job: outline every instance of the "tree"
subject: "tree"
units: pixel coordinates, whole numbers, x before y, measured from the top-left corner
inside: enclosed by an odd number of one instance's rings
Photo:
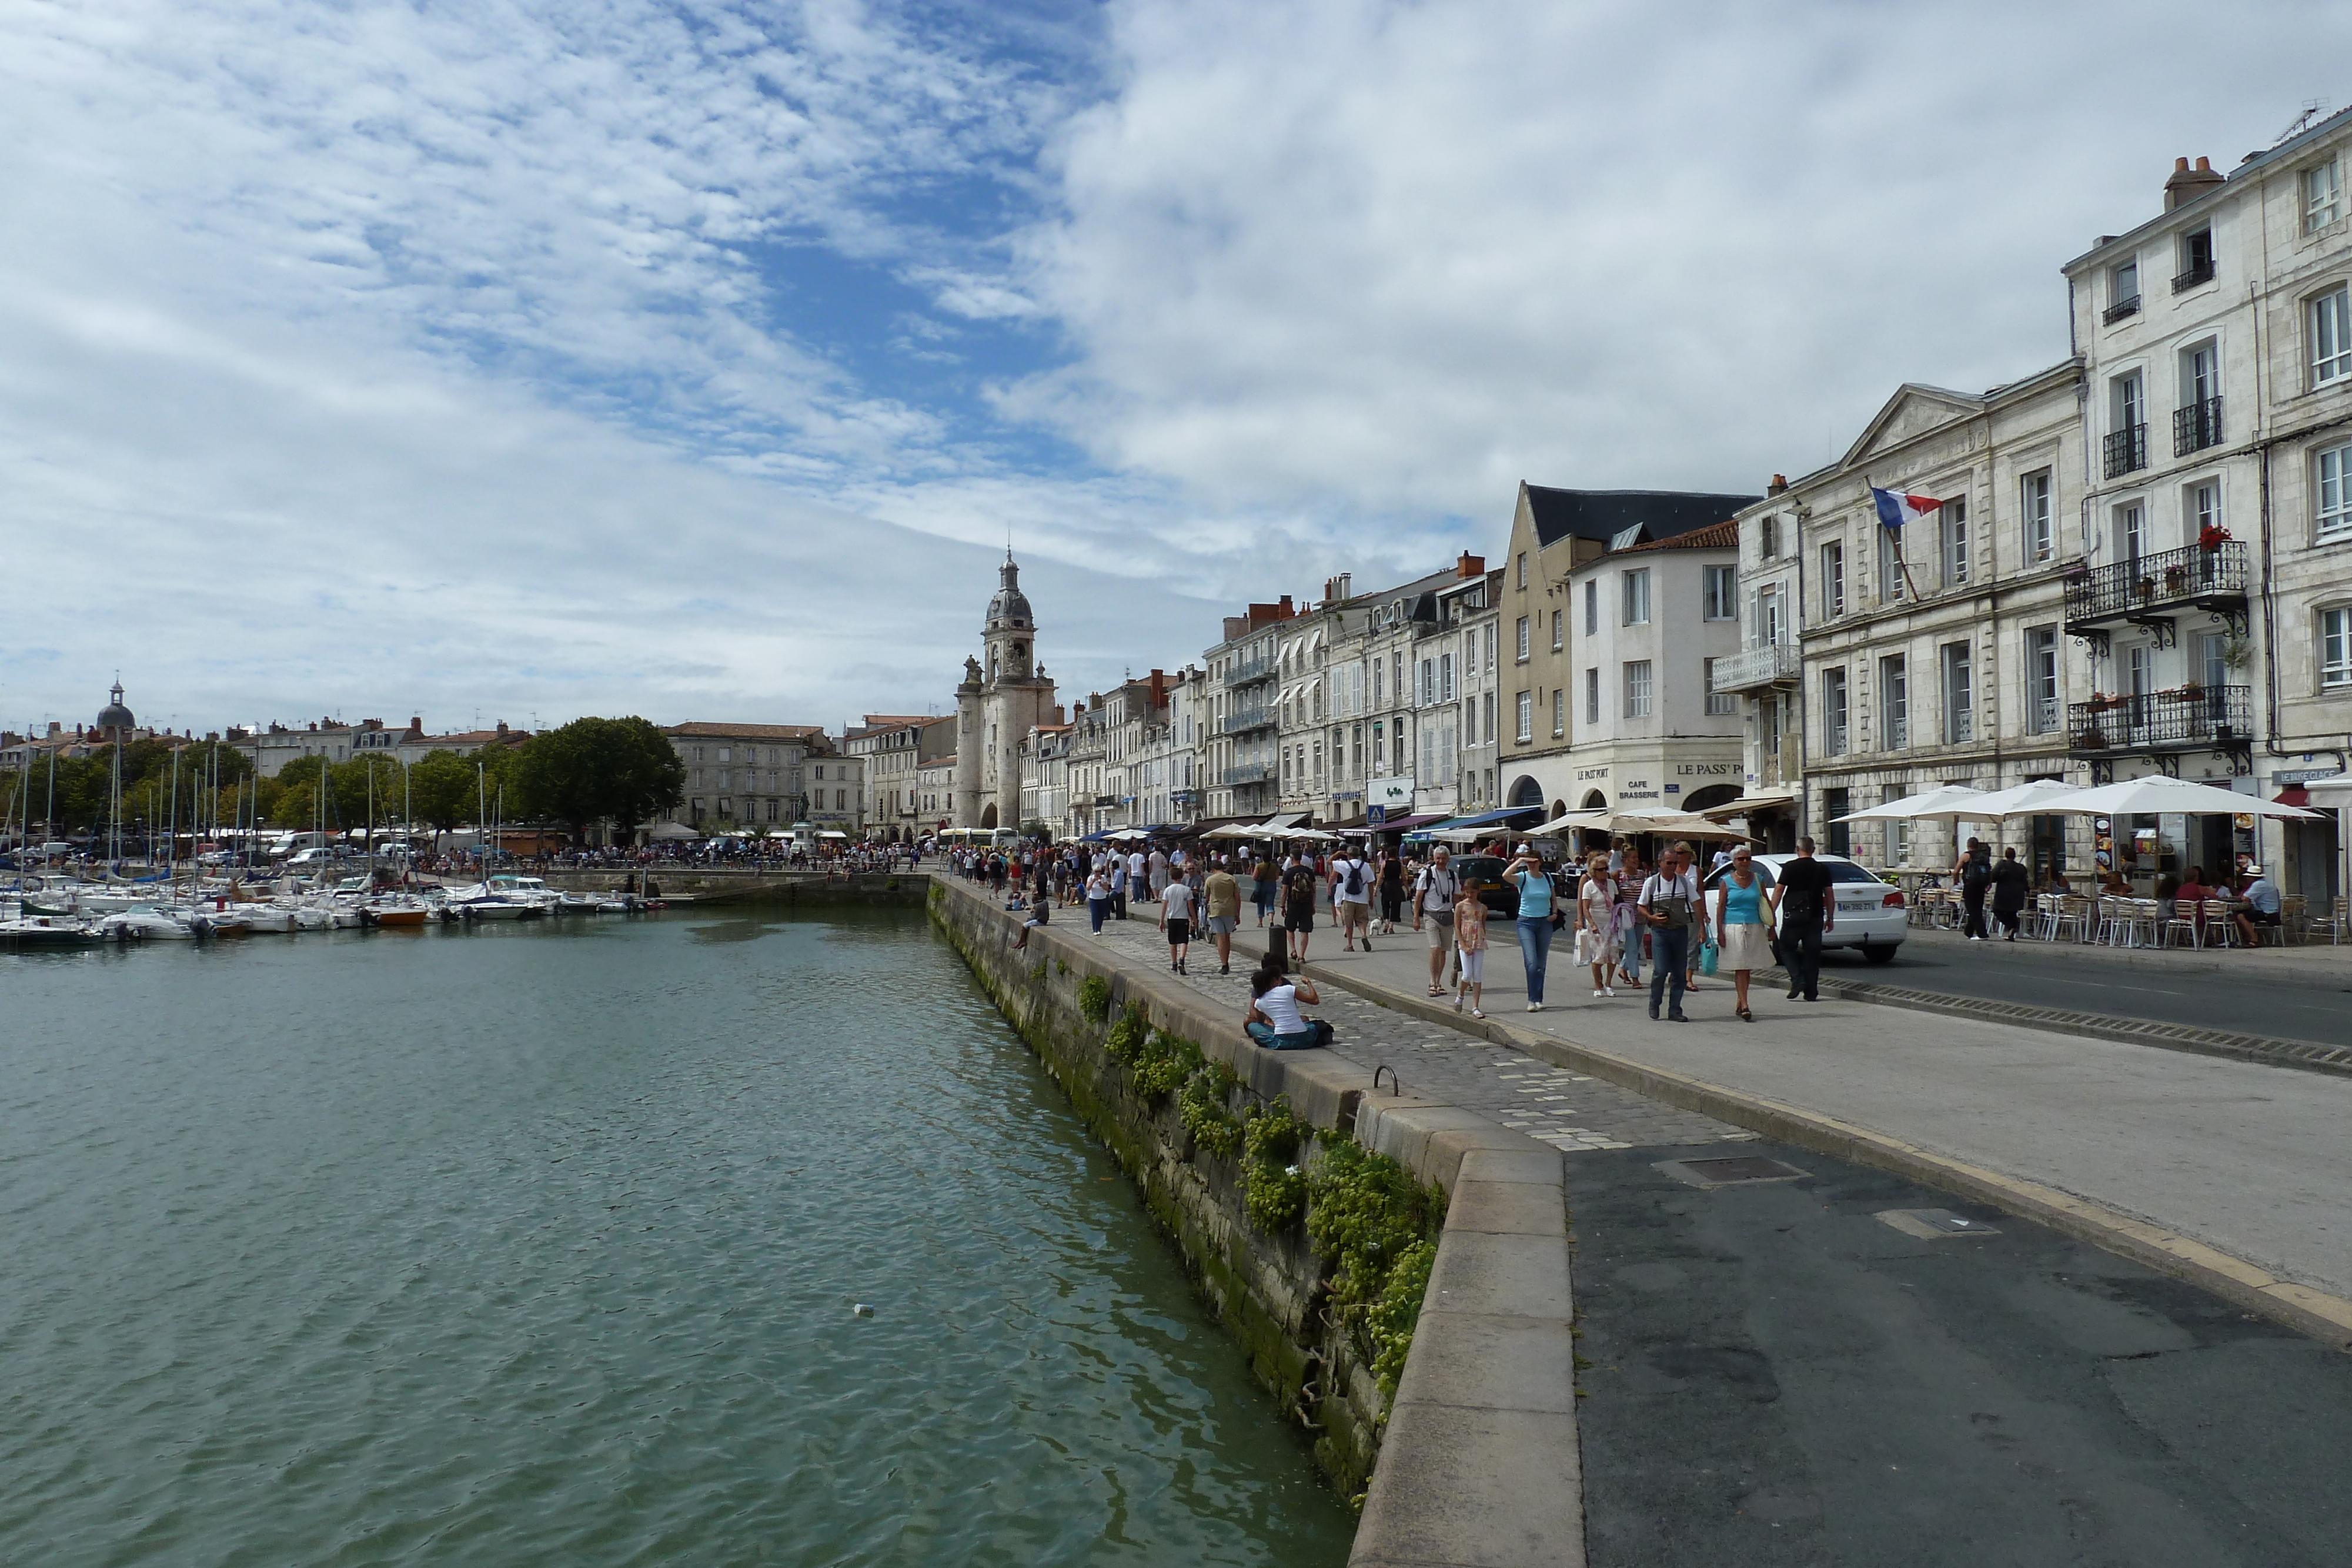
[[[410,767],[406,782],[409,808],[415,817],[439,832],[451,831],[475,813],[478,799],[476,768],[472,761],[443,748],[428,753]]]
[[[585,717],[532,737],[517,758],[514,776],[525,811],[569,824],[576,840],[584,841],[590,824],[609,818],[625,837],[655,812],[676,805],[683,794],[685,769],[667,737],[646,719],[634,716],[617,719]]]

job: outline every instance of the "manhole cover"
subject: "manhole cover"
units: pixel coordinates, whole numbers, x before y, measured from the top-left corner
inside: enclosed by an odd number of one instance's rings
[[[1654,1167],[1675,1179],[1702,1188],[1733,1185],[1791,1181],[1806,1178],[1810,1174],[1779,1160],[1762,1156],[1752,1155],[1666,1161]]]
[[[1937,1239],[1955,1237],[1974,1239],[1993,1237],[2000,1234],[1997,1228],[1983,1221],[1970,1219],[1948,1209],[1924,1208],[1920,1209],[1895,1209],[1879,1212],[1875,1218],[1893,1228],[1922,1239]]]

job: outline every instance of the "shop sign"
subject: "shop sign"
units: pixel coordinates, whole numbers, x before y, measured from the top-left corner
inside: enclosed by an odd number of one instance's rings
[[[1362,797],[1370,804],[1385,808],[1410,811],[1414,795],[1414,779],[1408,776],[1369,780]]]

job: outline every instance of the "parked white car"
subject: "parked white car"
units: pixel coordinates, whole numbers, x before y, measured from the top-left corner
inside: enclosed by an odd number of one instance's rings
[[[1907,934],[1908,921],[1905,894],[1899,887],[1883,881],[1858,864],[1842,856],[1818,852],[1813,858],[1830,872],[1836,905],[1834,921],[1823,936],[1823,950],[1857,949],[1872,964],[1891,962]],[[1781,867],[1797,857],[1792,854],[1754,854],[1753,862],[1776,883]],[[1710,891],[1728,867],[1710,873],[1705,884]]]

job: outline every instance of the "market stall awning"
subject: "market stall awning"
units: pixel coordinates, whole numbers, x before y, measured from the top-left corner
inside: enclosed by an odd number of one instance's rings
[[[1717,821],[1727,821],[1730,818],[1756,811],[1788,809],[1795,805],[1798,798],[1792,791],[1773,791],[1742,798],[1704,810],[1700,814]]]
[[[1392,818],[1379,825],[1378,831],[1407,831],[1431,825],[1444,821],[1444,813],[1421,813],[1400,818]]]

